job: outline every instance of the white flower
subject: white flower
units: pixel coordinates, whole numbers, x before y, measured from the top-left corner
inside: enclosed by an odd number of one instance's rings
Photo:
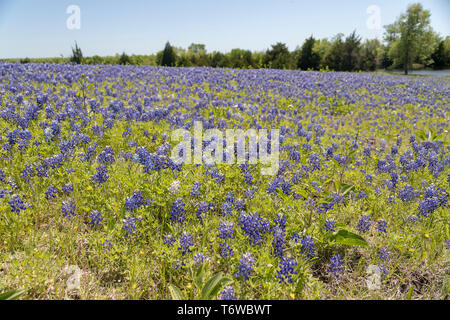
[[[178,194],[180,187],[180,182],[178,180],[174,180],[170,185],[168,189],[169,193],[173,195],[174,195]]]

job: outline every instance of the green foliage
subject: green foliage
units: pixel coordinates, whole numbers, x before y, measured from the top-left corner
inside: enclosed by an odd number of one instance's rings
[[[75,47],[72,47],[72,55],[70,59],[70,61],[77,64],[81,64],[83,61],[83,55],[81,49],[75,41]]]
[[[389,47],[389,56],[394,62],[394,66],[402,66],[405,74],[407,74],[413,63],[418,62],[427,65],[431,63],[431,56],[438,44],[438,38],[430,24],[430,12],[424,9],[420,3],[416,3],[408,6],[407,11],[401,15],[394,23],[385,26],[385,39],[388,43]]]
[[[0,300],[15,300],[25,293],[25,290],[23,289],[18,289],[16,290],[9,291],[1,293],[0,294]]]
[[[222,272],[220,272],[212,276],[204,282],[205,270],[203,263],[195,272],[191,271],[193,275],[193,281],[196,289],[194,299],[199,300],[211,300],[217,297],[217,295],[224,285],[232,281],[230,278],[224,276]],[[179,288],[173,284],[169,284],[168,287],[170,293],[173,300],[183,300],[185,296]]]

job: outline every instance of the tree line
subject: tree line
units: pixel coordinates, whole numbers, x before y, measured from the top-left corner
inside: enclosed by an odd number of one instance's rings
[[[112,57],[83,57],[82,51],[76,43],[72,50],[72,56],[68,59],[60,58],[62,62],[67,62],[91,64],[154,65],[179,67],[202,66],[226,68],[262,68],[318,70],[353,71],[373,71],[379,69],[403,69],[406,75],[412,67],[425,67],[439,69],[450,67],[450,36],[443,38],[430,27],[430,12],[423,9],[421,4],[416,3],[408,6],[406,12],[402,13],[395,22],[384,27],[384,43],[377,39],[368,39],[364,41],[355,31],[347,35],[340,33],[331,38],[317,39],[312,35],[294,50],[290,51],[285,43],[277,42],[265,51],[254,52],[237,48],[225,53],[217,51],[207,52],[205,44],[192,43],[187,49],[173,46],[167,41],[164,49],[152,55],[128,55],[124,52]]]

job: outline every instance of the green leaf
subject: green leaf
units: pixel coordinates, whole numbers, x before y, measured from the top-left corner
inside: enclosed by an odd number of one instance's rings
[[[204,300],[209,300],[215,297],[221,288],[223,284],[227,283],[232,281],[232,280],[223,276],[222,272],[219,272],[219,273],[213,276],[207,281],[202,290],[201,294],[201,298]]]
[[[202,287],[203,281],[204,269],[204,265],[202,264],[198,269],[194,278],[194,283],[196,287],[200,290]]]
[[[6,292],[0,294],[0,300],[14,300],[16,299],[23,294],[24,294],[25,290],[23,289],[16,289],[18,290],[14,290]]]
[[[339,229],[331,238],[335,243],[340,244],[347,245],[351,245],[368,246],[368,244],[366,240],[360,236],[354,233],[348,231],[344,229]]]
[[[172,300],[184,300],[184,297],[180,289],[174,285],[169,283],[168,288],[172,297]]]

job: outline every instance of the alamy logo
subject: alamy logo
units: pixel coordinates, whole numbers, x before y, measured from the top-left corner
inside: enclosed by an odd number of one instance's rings
[[[208,166],[225,163],[230,165],[235,164],[254,164],[261,163],[261,175],[274,175],[278,172],[279,164],[279,129],[270,129],[270,135],[267,129],[249,129],[245,131],[241,129],[226,129],[224,138],[224,132],[218,129],[209,129],[203,130],[203,125],[201,121],[194,121],[194,136],[192,137],[191,132],[185,129],[177,129],[172,132],[172,142],[177,142],[181,140],[172,150],[171,159],[178,164],[182,163],[187,164],[204,164]],[[246,147],[248,144],[248,152]]]

